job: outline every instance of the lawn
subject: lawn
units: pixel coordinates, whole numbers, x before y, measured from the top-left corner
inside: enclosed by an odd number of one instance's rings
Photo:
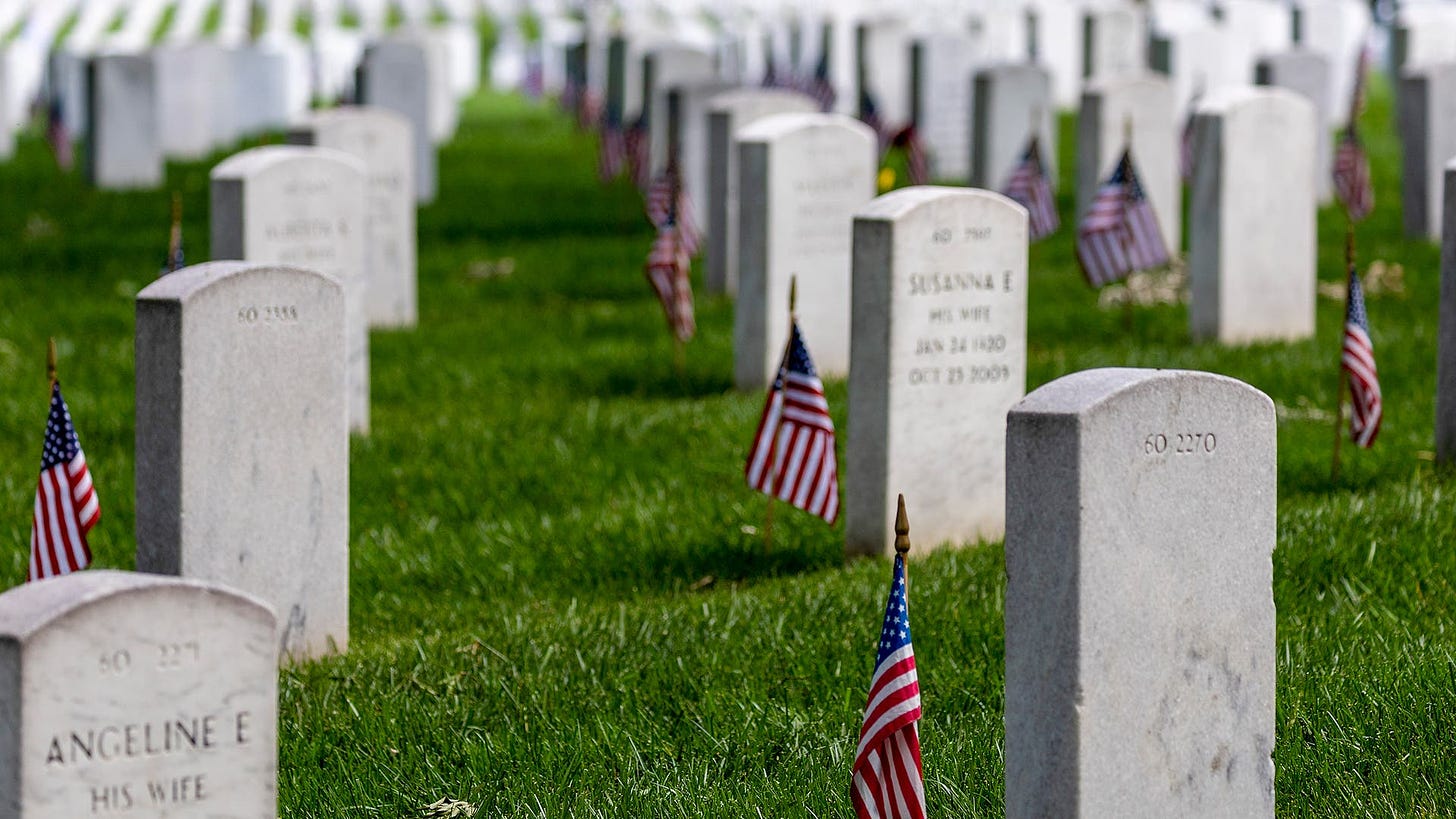
[[[458,139],[441,150],[440,201],[420,211],[420,328],[373,335],[373,434],[351,444],[351,654],[281,673],[280,814],[287,817],[409,817],[444,796],[477,805],[482,816],[849,817],[848,775],[891,569],[888,560],[845,560],[840,529],[780,508],[769,550],[761,534],[765,500],[746,489],[740,472],[763,396],[732,391],[731,302],[699,295],[699,331],[678,374],[662,315],[640,269],[652,237],[633,188],[597,182],[593,142],[553,110],[489,93],[468,102]],[[1359,228],[1360,260],[1402,265],[1405,292],[1371,292],[1368,307],[1386,402],[1385,428],[1372,451],[1345,450],[1344,476],[1332,486],[1329,465],[1343,304],[1321,297],[1315,340],[1230,349],[1189,341],[1185,306],[1164,305],[1102,310],[1073,263],[1070,227],[1031,249],[1029,389],[1077,369],[1112,365],[1206,369],[1240,378],[1267,392],[1279,406],[1279,543],[1273,559],[1278,620],[1277,800],[1280,814],[1336,817],[1450,815],[1456,771],[1456,642],[1452,635],[1456,487],[1432,466],[1438,249],[1400,237],[1399,160],[1386,85],[1377,82],[1363,127],[1376,166],[1377,212]],[[104,517],[92,537],[98,566],[130,568],[133,562],[133,298],[165,261],[171,188],[184,194],[187,259],[207,259],[207,163],[170,165],[167,191],[101,194],[58,172],[34,134],[0,170],[0,385],[0,529],[13,547],[0,557],[0,576],[21,582],[45,409],[45,337],[58,338],[61,377],[100,493]],[[1004,562],[999,542],[923,555],[910,565],[912,617],[925,709],[921,730],[929,806],[935,817],[1001,815]],[[1341,281],[1344,217],[1332,207],[1320,212],[1320,279]],[[1063,221],[1070,224],[1074,124],[1062,121]],[[846,429],[844,382],[827,385],[837,426]]]

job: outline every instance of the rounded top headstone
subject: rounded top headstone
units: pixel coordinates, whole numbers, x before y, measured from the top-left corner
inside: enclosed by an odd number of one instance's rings
[[[212,168],[210,175],[212,179],[240,179],[297,162],[314,161],[332,162],[347,166],[362,175],[365,171],[363,164],[357,159],[343,152],[331,149],[309,146],[285,145],[270,145],[245,150],[231,156]]]
[[[1266,394],[1246,383],[1230,377],[1207,372],[1171,369],[1099,368],[1075,372],[1050,382],[1030,393],[1011,410],[1012,414],[1082,416],[1097,410],[1112,409],[1121,402],[1135,399],[1150,391],[1165,390],[1170,386],[1178,388],[1179,395],[1191,390],[1222,393],[1226,398],[1245,397],[1249,402],[1264,406],[1272,417],[1274,409],[1273,402]]]
[[[791,134],[840,131],[859,135],[868,144],[878,141],[873,130],[862,122],[846,115],[818,113],[785,113],[769,116],[748,125],[738,131],[735,137],[739,142],[773,142]]]
[[[1025,217],[1026,209],[1020,204],[997,192],[976,188],[925,185],[902,188],[889,192],[874,199],[856,212],[855,219],[897,221],[924,207],[943,204],[956,205],[969,202],[980,202],[991,203],[1015,210]]]
[[[316,279],[327,289],[342,292],[342,285],[336,278],[314,270],[287,266],[240,261],[214,261],[187,267],[162,277],[141,290],[136,297],[138,301],[167,301],[186,302],[195,295],[234,278],[246,275],[255,275],[260,272],[273,272]]]
[[[812,97],[802,92],[779,88],[735,88],[715,95],[709,100],[708,109],[713,112],[733,111],[740,107],[778,103],[787,109],[800,108],[803,113],[817,112],[819,107]]]
[[[1312,123],[1315,116],[1314,104],[1299,94],[1286,88],[1271,86],[1221,86],[1208,91],[1196,103],[1196,113],[1202,115],[1227,115],[1247,110],[1270,112],[1297,109],[1306,114]]]

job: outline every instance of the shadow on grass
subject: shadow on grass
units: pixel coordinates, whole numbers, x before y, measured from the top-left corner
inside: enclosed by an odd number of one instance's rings
[[[670,352],[664,351],[663,356],[632,368],[611,367],[572,372],[572,381],[581,393],[601,398],[617,398],[624,397],[674,399],[715,397],[732,390],[733,384],[729,373],[719,368],[709,366],[709,362],[695,363],[690,359],[680,371],[672,362]]]

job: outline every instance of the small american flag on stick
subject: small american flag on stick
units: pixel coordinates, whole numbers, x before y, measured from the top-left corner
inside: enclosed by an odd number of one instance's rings
[[[1353,406],[1350,422],[1351,439],[1358,447],[1369,448],[1378,434],[1383,416],[1382,396],[1369,331],[1368,317],[1360,281],[1354,266],[1350,264],[1347,297],[1347,308],[1342,347],[1341,365],[1348,378]]]
[[[172,217],[167,258],[163,271],[164,275],[178,271],[185,266],[182,231],[182,202],[180,193],[173,192]]]
[[[1076,247],[1077,257],[1090,284],[1096,288],[1121,279],[1132,272],[1168,264],[1170,258],[1153,209],[1138,180],[1129,149],[1125,150],[1111,175],[1102,185],[1078,228]]]
[[[86,536],[100,518],[99,503],[80,444],[58,382],[53,380],[40,473],[34,507],[28,579],[32,581],[63,575],[86,568],[92,559]]]
[[[1008,179],[1003,191],[1004,195],[1024,206],[1029,213],[1029,238],[1033,241],[1043,238],[1059,228],[1060,223],[1050,182],[1043,168],[1039,152],[1039,140],[1034,134],[1029,141],[1020,161]]]
[[[1332,174],[1336,197],[1345,205],[1349,220],[1358,222],[1370,214],[1374,205],[1374,193],[1369,162],[1357,132],[1357,121],[1364,104],[1366,74],[1368,70],[1368,50],[1362,48],[1358,59],[1350,103],[1349,118],[1336,150],[1332,168]]]
[[[645,265],[646,276],[658,297],[670,328],[678,342],[685,343],[693,337],[696,330],[693,297],[691,288],[689,258],[680,245],[677,228],[670,213],[659,228]]]
[[[600,134],[600,147],[598,169],[600,179],[604,182],[612,181],[620,176],[626,164],[627,152],[626,136],[620,123],[609,120],[604,125]]]
[[[923,142],[915,125],[912,123],[899,130],[891,140],[892,145],[902,149],[905,155],[908,179],[912,185],[925,185],[930,183],[929,161]]]
[[[828,112],[832,110],[837,98],[837,94],[829,76],[828,54],[822,54],[817,62],[812,78],[805,90],[816,102],[822,112]]]
[[[822,384],[796,321],[791,319],[790,337],[775,381],[769,392],[745,468],[746,479],[750,487],[822,518],[832,525],[837,519],[839,504],[834,430]]]
[[[628,167],[634,184],[641,190],[645,190],[650,183],[650,135],[645,117],[641,117],[626,131],[624,144]]]
[[[904,553],[909,549],[908,527],[902,495],[896,521],[896,558],[877,654],[853,768],[851,797],[859,819],[925,819],[926,813],[918,724],[922,711],[908,612]]]
[[[52,98],[47,107],[47,125],[45,133],[45,139],[51,149],[58,166],[63,171],[70,171],[74,163],[74,149],[69,130],[66,125],[62,100],[58,98]]]
[[[670,161],[667,167],[653,182],[649,188],[644,201],[646,213],[650,222],[659,229],[671,217],[677,225],[679,246],[689,258],[696,256],[701,244],[701,234],[697,227],[690,198],[682,185],[681,175],[675,159]]]

